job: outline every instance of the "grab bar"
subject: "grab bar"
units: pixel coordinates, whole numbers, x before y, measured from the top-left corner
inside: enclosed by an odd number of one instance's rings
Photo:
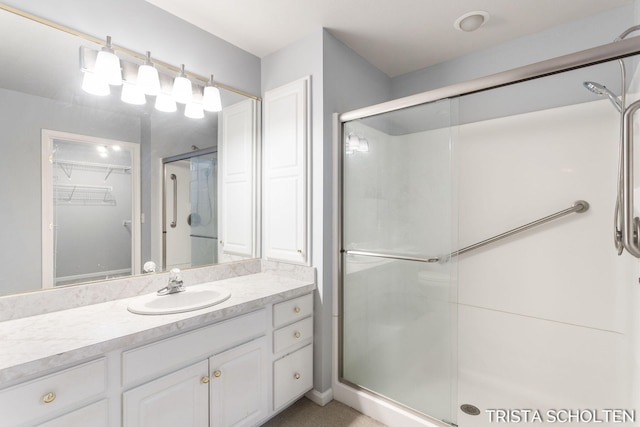
[[[589,208],[589,203],[583,200],[579,200],[574,203],[572,207],[563,210],[526,224],[482,241],[468,246],[453,252],[448,256],[452,257],[463,254],[510,236],[527,230],[572,213],[581,213],[586,212]]]
[[[177,224],[177,178],[175,174],[170,174],[170,178],[173,182],[173,219],[170,224],[171,228],[175,228]]]
[[[372,252],[362,251],[342,250],[341,252],[351,255],[369,256],[392,259],[413,261],[431,263],[445,261],[453,257],[466,253],[497,241],[540,225],[567,215],[573,213],[581,213],[586,212],[589,208],[589,203],[583,200],[578,200],[571,207],[526,224],[495,236],[465,247],[459,250],[452,252],[446,257],[440,257],[424,258]]]
[[[367,256],[374,257],[391,259],[413,261],[419,262],[432,263],[439,262],[439,258],[421,258],[417,257],[405,256],[390,254],[371,252],[364,251],[342,250],[341,252],[351,255]]]
[[[622,160],[622,174],[623,178],[622,201],[622,242],[625,249],[635,257],[640,258],[640,245],[638,237],[639,223],[640,219],[634,216],[634,202],[633,193],[634,189],[633,154],[633,116],[640,107],[640,99],[628,106],[624,112],[623,119]]]

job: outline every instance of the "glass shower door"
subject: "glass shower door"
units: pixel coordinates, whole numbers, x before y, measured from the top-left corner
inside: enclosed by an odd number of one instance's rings
[[[183,268],[214,264],[218,262],[218,225],[217,212],[218,208],[217,197],[217,152],[209,149],[178,156],[165,160],[164,167],[165,182],[164,207],[164,269]]]
[[[451,167],[451,100],[439,102],[345,123],[343,130],[343,176],[342,277],[341,380],[437,419],[455,424],[456,404],[456,324],[454,265],[448,258],[454,241],[453,190]]]

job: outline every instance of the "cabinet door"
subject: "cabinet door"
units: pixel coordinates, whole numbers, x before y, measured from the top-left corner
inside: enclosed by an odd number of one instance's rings
[[[211,396],[211,402],[210,406],[212,427],[245,426],[252,426],[267,416],[268,410],[268,394],[269,368],[266,338],[263,337],[210,358],[211,380],[210,388]]]
[[[257,183],[258,169],[257,158],[256,101],[249,99],[222,109],[221,135],[218,149],[220,158],[220,229],[221,261],[226,261],[234,259],[224,257],[230,255],[239,255],[245,257],[255,257],[257,253],[256,245],[257,237]]]
[[[208,412],[209,394],[208,361],[205,360],[165,376],[123,393],[123,427],[169,427],[182,426],[207,427],[209,423]]]
[[[264,228],[264,256],[268,259],[305,264],[309,263],[309,214],[308,183],[309,105],[308,91],[310,82],[309,78],[305,78],[266,92],[264,98],[264,147],[263,151],[264,165],[263,206]]]

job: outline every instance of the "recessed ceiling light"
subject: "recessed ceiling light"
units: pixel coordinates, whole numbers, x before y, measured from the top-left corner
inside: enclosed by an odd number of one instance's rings
[[[488,12],[484,11],[471,11],[463,15],[456,19],[453,27],[461,31],[468,32],[475,31],[483,25],[489,20],[490,16]]]

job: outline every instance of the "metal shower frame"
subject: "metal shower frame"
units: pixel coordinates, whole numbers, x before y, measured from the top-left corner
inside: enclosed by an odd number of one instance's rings
[[[350,387],[378,397],[388,401],[385,397],[350,382],[343,378],[342,356],[343,348],[343,267],[343,178],[343,125],[348,122],[454,97],[476,93],[519,83],[615,60],[619,60],[640,54],[640,36],[614,42],[479,78],[347,112],[333,115],[334,163],[336,167],[334,174],[334,203],[333,220],[334,254],[336,263],[333,272],[336,285],[334,299],[334,312],[337,316],[336,347],[338,365],[334,374],[335,380]],[[634,256],[640,258],[640,219],[634,216],[633,199],[633,118],[640,106],[640,99],[627,107],[624,112],[622,121],[621,168],[623,176],[622,231],[622,240],[625,248]],[[416,410],[399,405],[412,412]]]

